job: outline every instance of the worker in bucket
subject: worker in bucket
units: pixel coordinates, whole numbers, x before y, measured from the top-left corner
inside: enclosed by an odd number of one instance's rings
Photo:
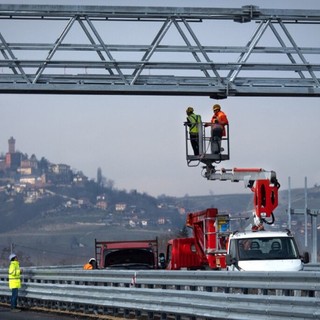
[[[221,110],[221,106],[219,104],[215,104],[212,109],[214,113],[211,120],[211,123],[206,123],[205,126],[211,126],[211,150],[212,154],[218,154],[222,152],[223,148],[221,147],[221,143],[222,137],[226,136],[226,133],[225,126],[229,124],[228,119],[225,113]]]
[[[199,155],[199,132],[201,125],[201,116],[194,113],[194,111],[193,107],[188,107],[186,110],[187,117],[187,121],[186,123],[189,128],[190,141],[194,152],[194,155]]]
[[[88,270],[90,270],[97,269],[97,265],[96,260],[95,258],[90,258],[90,259],[83,267],[83,269]]]

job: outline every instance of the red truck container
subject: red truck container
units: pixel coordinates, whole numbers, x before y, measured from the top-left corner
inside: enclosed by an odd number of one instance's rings
[[[95,240],[95,255],[97,262],[98,268],[105,269],[103,268],[118,269],[158,269],[158,239],[153,240],[146,240],[124,241],[99,241]]]

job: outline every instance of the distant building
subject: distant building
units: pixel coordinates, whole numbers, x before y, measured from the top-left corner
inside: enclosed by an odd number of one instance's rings
[[[6,163],[5,158],[0,158],[0,171],[4,171],[6,168]]]
[[[8,152],[4,155],[0,155],[0,179],[5,183],[9,178],[16,183],[19,183],[25,186],[32,185],[37,188],[47,185],[69,185],[73,183],[84,187],[88,179],[82,172],[79,172],[73,181],[74,174],[69,165],[63,164],[52,164],[43,157],[39,162],[34,154],[29,158],[27,154],[24,154],[16,150],[16,146],[15,145],[16,141],[12,136],[8,140]]]
[[[78,206],[81,207],[90,207],[91,205],[90,200],[87,198],[82,198],[78,199]]]
[[[32,173],[33,172],[31,167],[21,167],[16,170],[22,175],[31,175]]]
[[[52,182],[50,183],[61,184],[67,184],[71,183],[73,178],[73,174],[71,169],[69,165],[63,164],[50,164],[49,166],[49,170],[47,180]]]
[[[49,167],[50,171],[56,174],[68,174],[70,170],[70,166],[65,164],[51,164]]]
[[[29,158],[31,159],[22,159],[21,162],[21,166],[20,164],[21,169],[30,168],[32,171],[33,172],[38,169],[38,163],[37,159],[35,155],[33,155]]]
[[[107,209],[107,202],[104,200],[99,200],[98,202],[97,200],[96,206],[98,209],[105,210]]]
[[[148,225],[148,221],[146,220],[141,220],[141,224],[143,227],[147,227]]]
[[[73,183],[79,186],[84,186],[87,181],[88,181],[88,177],[87,177],[80,171],[73,175]]]
[[[41,182],[41,178],[38,177],[33,175],[28,175],[24,176],[20,176],[22,177],[19,179],[20,184],[29,185],[35,185],[40,182]]]
[[[159,218],[157,222],[158,222],[159,225],[164,225],[166,223],[166,219],[163,217],[161,218]]]
[[[116,204],[115,205],[115,211],[120,212],[126,211],[125,210],[127,206],[125,203],[118,203]]]
[[[21,161],[21,153],[19,152],[15,153],[7,153],[5,158],[6,168],[12,170],[16,170],[20,167]]]

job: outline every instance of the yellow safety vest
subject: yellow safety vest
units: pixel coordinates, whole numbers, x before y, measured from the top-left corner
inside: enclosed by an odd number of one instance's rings
[[[198,131],[198,124],[201,123],[201,119],[200,115],[192,114],[187,117],[187,118],[190,123],[191,123],[189,131],[191,133],[198,133],[199,129]]]
[[[9,287],[10,289],[21,288],[21,272],[20,268],[19,263],[18,261],[11,261],[8,272],[9,280]]]

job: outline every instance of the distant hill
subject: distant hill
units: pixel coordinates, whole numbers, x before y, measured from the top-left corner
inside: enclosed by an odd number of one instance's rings
[[[201,196],[169,197],[154,198],[146,194],[107,189],[102,189],[91,181],[86,185],[81,187],[63,186],[50,188],[50,196],[44,197],[33,203],[25,203],[23,197],[19,195],[12,196],[3,192],[0,193],[0,216],[1,220],[0,229],[0,251],[6,265],[6,256],[11,246],[23,256],[25,264],[29,263],[33,265],[78,264],[86,261],[89,257],[94,255],[94,239],[107,240],[148,239],[159,238],[163,250],[168,239],[176,236],[185,223],[185,212],[199,211],[212,207],[218,208],[220,212],[225,212],[234,217],[245,216],[250,216],[253,204],[253,195],[249,192],[245,194]],[[90,204],[94,202],[97,196],[101,193],[105,194],[108,204],[107,209],[102,210],[90,205],[66,207],[66,203],[69,198],[76,199],[89,199]],[[288,194],[286,190],[282,190],[279,195],[279,206],[275,212],[277,228],[282,228],[282,224],[287,223]],[[308,189],[308,208],[320,208],[320,187]],[[295,189],[291,191],[292,203],[292,208],[304,208],[304,189]],[[119,212],[115,210],[116,203],[125,203],[128,209]],[[294,230],[302,243],[303,237],[300,233],[302,222]],[[303,217],[294,216],[293,220],[303,221]],[[148,226],[142,226],[141,221],[148,221]],[[129,221],[137,222],[134,227],[130,226]]]

